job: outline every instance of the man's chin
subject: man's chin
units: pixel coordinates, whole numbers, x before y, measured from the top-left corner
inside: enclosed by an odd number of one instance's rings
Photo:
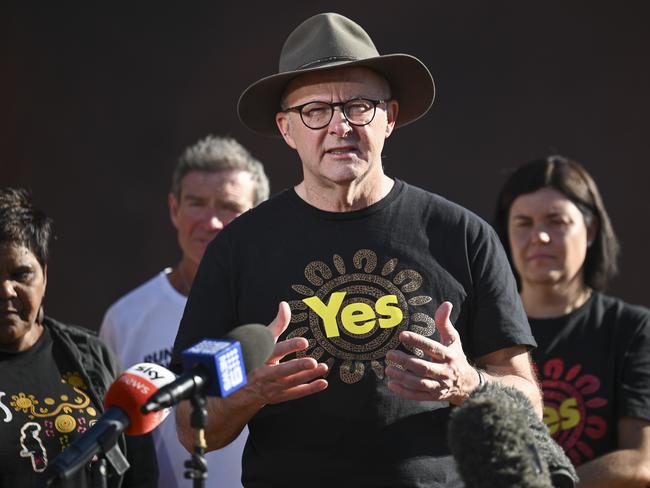
[[[190,251],[185,253],[185,256],[197,266],[200,262],[206,250],[210,243],[214,239],[208,241],[202,240],[194,242]]]
[[[337,185],[348,185],[361,180],[368,174],[369,170],[367,163],[358,160],[356,161],[350,161],[348,164],[340,165],[325,175],[328,180]]]

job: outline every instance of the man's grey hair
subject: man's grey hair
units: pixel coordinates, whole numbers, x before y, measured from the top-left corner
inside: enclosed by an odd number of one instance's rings
[[[249,172],[255,184],[254,205],[257,205],[268,198],[270,185],[262,164],[250,154],[250,152],[234,139],[230,137],[215,136],[209,135],[186,149],[180,157],[172,177],[171,193],[180,201],[181,184],[184,177],[191,171],[210,172],[216,172],[228,170],[239,170]]]

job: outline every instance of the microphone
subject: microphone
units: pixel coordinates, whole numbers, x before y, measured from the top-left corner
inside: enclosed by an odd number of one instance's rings
[[[224,397],[246,385],[246,373],[262,365],[270,356],[274,348],[275,340],[267,327],[259,324],[250,324],[237,327],[220,340],[206,339],[181,352],[184,372],[174,381],[166,385],[152,395],[140,410],[145,414],[173,406],[197,393],[204,393],[209,396]]]
[[[122,432],[131,435],[140,435],[150,432],[160,424],[169,413],[169,410],[161,411],[151,415],[141,415],[140,406],[157,390],[175,379],[175,374],[159,365],[150,363],[139,363],[126,370],[113,382],[105,396],[104,402],[105,412],[94,425],[56,457],[46,470],[46,484],[50,485],[53,481],[68,479],[89,462],[98,452],[103,452],[120,475],[129,468],[128,463],[115,444]]]
[[[499,486],[530,488],[573,488],[578,479],[574,467],[559,445],[552,440],[546,426],[536,414],[530,401],[520,390],[494,382],[488,382],[475,390],[465,402],[451,413],[448,429],[449,446],[457,464],[459,472],[467,488],[491,488]]]

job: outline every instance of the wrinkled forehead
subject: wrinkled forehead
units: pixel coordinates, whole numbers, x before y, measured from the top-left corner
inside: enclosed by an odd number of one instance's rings
[[[362,67],[345,68],[312,72],[301,75],[293,79],[287,84],[281,99],[282,106],[293,104],[298,100],[327,95],[328,93],[335,94],[351,91],[353,96],[365,96],[378,99],[388,99],[391,95],[390,85],[382,75],[370,69]]]
[[[4,266],[8,264],[15,266],[23,266],[37,264],[42,268],[43,266],[38,259],[35,254],[29,246],[29,243],[16,240],[7,240],[5,241],[0,241],[0,266]]]

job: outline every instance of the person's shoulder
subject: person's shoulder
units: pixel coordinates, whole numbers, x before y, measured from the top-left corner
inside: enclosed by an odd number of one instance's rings
[[[277,216],[278,212],[290,207],[292,201],[296,199],[295,189],[291,188],[288,188],[272,196],[238,217],[233,223],[238,222],[245,224],[249,222],[256,224],[259,220]]]
[[[628,303],[620,298],[616,297],[600,292],[596,292],[596,300],[605,313],[614,313],[620,318],[622,323],[636,323],[650,328],[650,309],[642,305]]]
[[[103,341],[98,337],[98,332],[75,324],[64,323],[50,317],[45,317],[44,324],[49,328],[53,335],[64,341],[70,348],[79,350],[81,354],[83,354],[95,351],[99,357],[105,357],[109,356],[114,360],[112,353]]]
[[[484,219],[469,209],[438,194],[408,183],[402,182],[404,186],[404,194],[410,206],[413,201],[415,205],[420,204],[421,211],[426,212],[429,218],[437,220],[441,223],[482,232],[492,232],[492,227]]]
[[[248,235],[251,233],[258,235],[266,229],[273,229],[277,222],[287,218],[287,213],[296,197],[293,189],[285,189],[240,215],[226,226],[212,242],[227,239],[239,238],[243,235]]]
[[[43,323],[50,331],[54,342],[68,355],[76,359],[84,372],[88,375],[90,382],[90,387],[95,390],[101,398],[112,381],[121,369],[120,361],[117,357],[99,336],[96,331],[77,325],[62,322],[46,316]]]
[[[99,340],[97,332],[93,330],[77,325],[62,322],[48,316],[44,317],[44,324],[56,332],[62,334],[66,335],[73,339],[84,338],[92,340],[94,339]]]

